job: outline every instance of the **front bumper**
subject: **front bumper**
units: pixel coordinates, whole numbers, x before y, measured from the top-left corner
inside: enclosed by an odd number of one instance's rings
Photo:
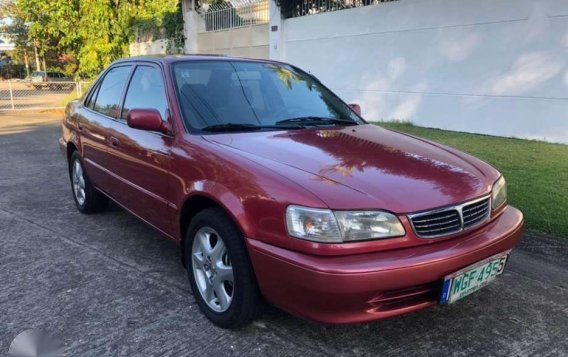
[[[252,262],[261,291],[269,302],[289,312],[318,322],[335,324],[354,323],[382,319],[422,309],[437,304],[444,276],[483,259],[514,247],[521,238],[523,223],[523,213],[512,207],[507,207],[499,217],[487,225],[462,237],[404,249],[345,256],[318,256],[308,255],[276,247],[254,239],[247,239]]]

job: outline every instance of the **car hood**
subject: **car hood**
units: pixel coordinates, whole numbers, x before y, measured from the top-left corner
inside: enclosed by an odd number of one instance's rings
[[[498,177],[499,173],[489,165],[467,154],[417,138],[391,131],[372,125],[361,125],[351,127],[315,128],[282,132],[263,132],[208,135],[205,139],[241,152],[248,157],[290,179],[313,192],[330,207],[336,209],[384,209],[399,213],[414,212],[458,203],[490,193],[492,184]]]

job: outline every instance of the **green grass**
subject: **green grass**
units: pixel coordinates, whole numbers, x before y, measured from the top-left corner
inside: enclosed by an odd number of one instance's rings
[[[419,127],[408,123],[382,122],[377,124],[386,128],[408,133],[438,142],[458,149],[473,155],[491,164],[500,170],[506,178],[508,186],[508,198],[510,204],[522,210],[525,216],[526,230],[535,233],[541,233],[568,238],[568,145],[554,144],[537,141],[489,136]]]

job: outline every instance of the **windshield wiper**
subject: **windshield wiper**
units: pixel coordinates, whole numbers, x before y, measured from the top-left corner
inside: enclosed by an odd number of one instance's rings
[[[227,132],[250,131],[254,131],[266,129],[275,129],[279,130],[294,129],[300,129],[303,127],[296,125],[289,125],[285,126],[279,125],[260,125],[240,123],[224,123],[222,124],[216,124],[207,126],[201,129],[202,131],[213,132]]]
[[[358,125],[358,123],[354,121],[346,119],[330,118],[326,117],[308,116],[303,117],[299,117],[287,119],[276,122],[277,125],[292,123],[300,125],[328,125],[332,124],[345,125]]]

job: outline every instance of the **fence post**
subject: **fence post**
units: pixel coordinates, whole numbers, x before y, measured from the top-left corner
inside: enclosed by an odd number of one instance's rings
[[[15,108],[13,94],[12,83],[11,79],[8,80],[9,86],[10,97],[11,105],[11,109],[14,110]]]
[[[81,83],[80,81],[76,81],[76,86],[77,98],[80,98],[81,96]]]

